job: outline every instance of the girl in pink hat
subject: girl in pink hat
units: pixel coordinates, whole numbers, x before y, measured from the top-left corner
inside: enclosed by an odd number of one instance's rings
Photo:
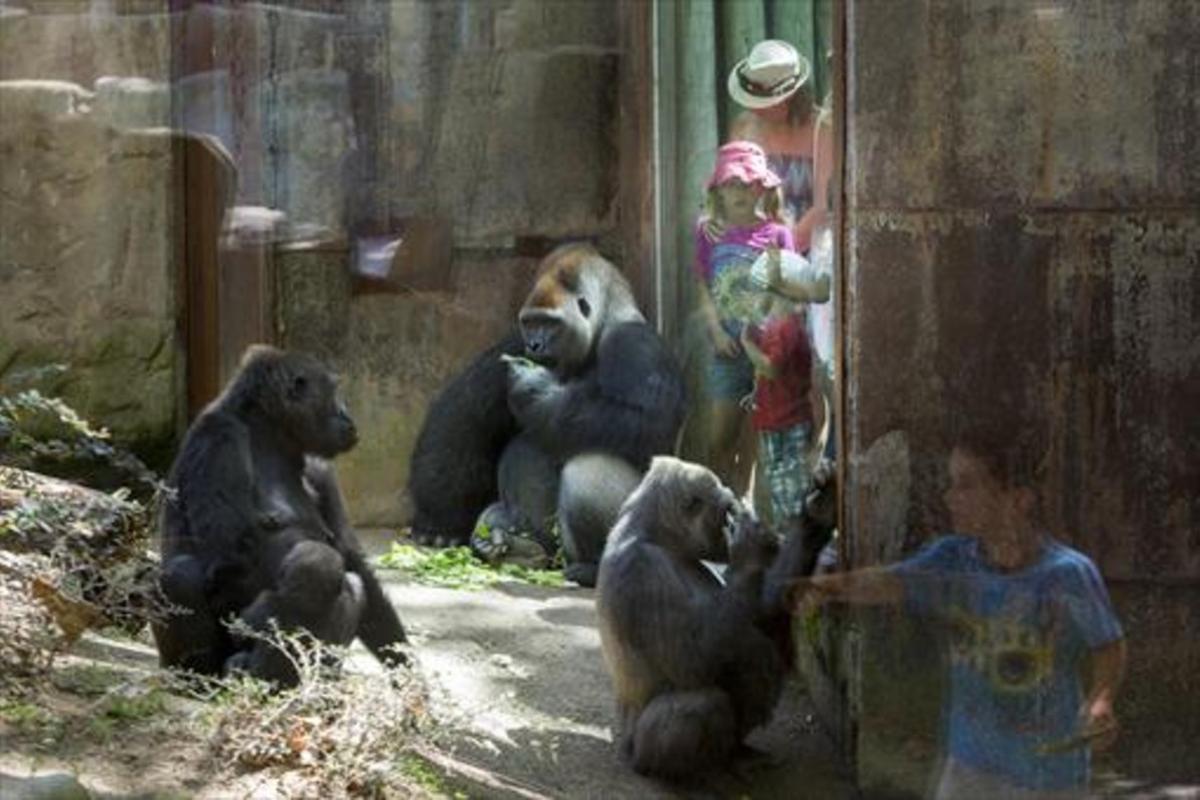
[[[749,141],[733,141],[719,148],[715,168],[707,183],[706,212],[697,224],[695,273],[699,282],[700,309],[714,350],[706,375],[707,391],[711,404],[708,465],[728,484],[740,493],[745,489],[753,458],[737,458],[746,417],[738,402],[754,391],[754,369],[739,341],[744,327],[759,311],[761,292],[752,280],[751,265],[766,249],[793,249],[792,233],[781,219],[780,178],[768,168],[763,149]],[[721,231],[715,239],[708,233],[713,230]]]

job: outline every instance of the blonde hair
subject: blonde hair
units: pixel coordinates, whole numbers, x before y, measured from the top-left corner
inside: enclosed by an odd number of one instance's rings
[[[767,220],[782,224],[784,223],[783,208],[784,208],[781,187],[777,186],[772,188],[763,187],[763,193],[759,201],[759,210]],[[706,192],[703,214],[704,218],[724,221],[725,215],[719,195],[720,186],[714,186]]]

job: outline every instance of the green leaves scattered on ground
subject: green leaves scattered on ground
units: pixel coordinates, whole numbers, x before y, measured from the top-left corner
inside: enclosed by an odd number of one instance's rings
[[[557,571],[532,569],[514,564],[502,564],[495,568],[485,565],[474,556],[469,548],[464,546],[444,549],[425,549],[409,544],[393,543],[389,552],[379,558],[378,563],[383,568],[400,570],[421,583],[459,589],[478,589],[504,582],[519,582],[541,586],[557,587],[563,585],[562,574]]]

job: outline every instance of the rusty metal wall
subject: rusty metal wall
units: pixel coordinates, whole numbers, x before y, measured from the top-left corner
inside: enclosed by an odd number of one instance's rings
[[[1009,414],[1016,435],[1043,417],[1049,461],[1044,494],[1050,527],[1095,559],[1108,579],[1200,579],[1200,461],[1192,457],[1200,436],[1200,204],[1200,6],[1188,2],[1107,0],[994,2],[901,2],[857,0],[850,3],[846,285],[850,465],[870,466],[886,433],[900,433],[911,465],[906,498],[901,480],[867,487],[850,477],[849,507],[859,563],[871,562],[938,529],[943,520],[939,495],[945,456],[939,434],[962,415]]]
[[[1030,448],[1045,448],[1044,511],[1049,528],[1097,562],[1109,586],[1130,647],[1129,673],[1117,707],[1125,732],[1116,749],[1098,758],[1098,770],[1156,783],[1200,780],[1194,745],[1200,735],[1200,645],[1200,412],[1200,46],[1200,5],[1184,0],[847,0],[844,296],[847,539],[855,566],[892,561],[944,528],[945,433],[967,419],[999,420]],[[859,735],[854,753],[865,789],[920,794],[936,764],[938,695],[928,646],[905,620],[870,618],[855,630],[862,635],[861,658],[848,668]],[[914,712],[914,696],[930,698]]]

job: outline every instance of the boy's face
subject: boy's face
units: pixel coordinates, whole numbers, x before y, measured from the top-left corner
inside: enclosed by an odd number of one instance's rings
[[[955,447],[949,459],[949,484],[944,497],[950,516],[953,530],[966,535],[985,538],[1013,528],[1025,521],[1024,490],[1006,487],[993,475],[983,461],[967,451]]]

